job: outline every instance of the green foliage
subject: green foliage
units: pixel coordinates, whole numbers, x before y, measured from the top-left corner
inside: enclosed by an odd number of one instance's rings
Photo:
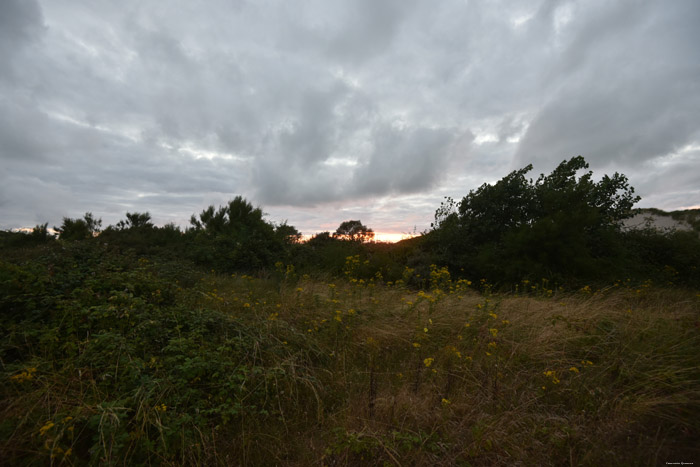
[[[619,257],[620,247],[620,222],[630,215],[631,208],[638,200],[624,175],[616,173],[611,177],[606,175],[598,182],[594,182],[590,171],[577,177],[578,172],[589,167],[584,159],[579,156],[563,162],[549,175],[542,174],[536,181],[528,180],[525,175],[532,169],[531,165],[511,173],[493,185],[485,184],[471,192],[458,203],[448,198],[437,211],[431,237],[431,245],[442,262],[455,268],[465,268],[472,274],[500,281],[516,281],[525,277],[548,277],[563,280],[584,280],[597,275],[602,271],[609,273],[617,272],[612,266]]]
[[[320,237],[315,248],[354,248],[355,253],[344,256],[345,279],[313,280],[279,258],[271,279],[204,272],[181,256],[141,256],[118,242],[129,232],[112,229],[110,241],[46,242],[31,248],[3,246],[0,267],[0,450],[7,465],[233,465],[492,465],[507,462],[525,465],[553,465],[564,459],[575,465],[637,465],[674,456],[689,459],[697,455],[700,340],[696,332],[699,292],[620,281],[602,291],[588,286],[567,294],[546,281],[521,281],[522,289],[501,296],[485,280],[473,284],[442,267],[391,269],[414,260],[424,238],[395,245],[361,244]],[[416,291],[406,286],[412,282],[430,289]],[[655,254],[668,244],[663,242],[648,249]]]
[[[667,285],[685,285],[692,286],[700,284],[700,238],[695,231],[675,231],[663,233],[653,229],[643,229],[641,230],[631,230],[623,234],[624,244],[628,253],[626,260],[627,269],[632,277],[645,277]]]
[[[52,251],[25,266],[0,262],[0,356],[3,362],[1,400],[22,396],[28,402],[28,413],[1,405],[4,423],[0,429],[0,444],[4,460],[17,464],[33,463],[42,458],[81,464],[211,463],[212,433],[235,437],[242,425],[253,426],[266,418],[277,419],[282,412],[293,414],[296,410],[280,395],[292,388],[302,401],[307,391],[297,386],[296,377],[305,377],[301,370],[291,371],[280,356],[287,354],[279,340],[268,340],[253,323],[216,310],[197,305],[201,291],[180,287],[187,279],[191,265],[179,263],[154,264],[145,259],[117,253],[94,243],[69,245],[64,251]],[[49,406],[42,410],[44,394],[55,391],[61,391]],[[11,432],[25,432],[27,436],[12,440]]]
[[[100,232],[102,220],[98,218],[95,218],[91,212],[87,212],[82,219],[75,219],[64,217],[60,227],[53,227],[59,234],[59,239],[72,241],[90,239]]]
[[[296,249],[294,253],[293,260],[299,270],[308,273],[316,274],[320,273],[336,275],[342,275],[346,257],[357,254],[361,251],[362,247],[361,243],[353,242],[341,241],[330,234],[330,232],[323,232],[313,236],[306,242]]]
[[[175,224],[167,224],[161,227],[155,226],[151,223],[150,213],[126,213],[127,219],[119,221],[115,226],[110,226],[100,233],[99,237],[100,241],[123,251],[131,251],[141,255],[154,255],[176,257],[184,254],[187,248],[186,240],[182,231]]]
[[[276,229],[272,224],[264,220],[262,210],[254,207],[240,196],[238,196],[226,205],[218,208],[211,206],[201,212],[198,218],[193,215],[190,222],[193,228],[188,232],[192,243],[192,258],[199,262],[223,271],[233,271],[237,270],[250,271],[271,267],[285,252],[285,245],[291,243],[291,238],[296,234],[287,226]]]
[[[48,231],[48,223],[46,223],[37,225],[29,232],[0,231],[0,248],[7,247],[29,247],[37,245],[49,243],[55,240],[55,236]]]

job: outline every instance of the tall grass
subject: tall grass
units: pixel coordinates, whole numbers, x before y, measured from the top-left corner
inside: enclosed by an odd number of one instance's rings
[[[622,284],[597,292],[589,288],[568,292],[527,285],[527,293],[494,293],[489,285],[451,281],[446,271],[433,267],[430,290],[410,290],[402,284],[353,278],[352,266],[343,278],[303,278],[284,265],[269,276],[257,277],[198,272],[177,261],[163,262],[96,251],[70,250],[61,253],[50,249],[23,262],[1,262],[2,308],[0,443],[3,464],[330,465],[645,465],[700,461],[700,298],[697,291]]]

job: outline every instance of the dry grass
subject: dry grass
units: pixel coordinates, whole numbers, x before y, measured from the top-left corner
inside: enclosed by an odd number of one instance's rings
[[[318,347],[333,354],[335,364],[330,366],[327,390],[342,395],[339,405],[324,415],[322,422],[327,431],[315,445],[326,446],[325,463],[338,465],[373,464],[455,465],[460,463],[476,465],[650,465],[673,458],[693,459],[699,453],[692,440],[697,438],[700,402],[698,358],[698,298],[685,291],[647,288],[641,291],[614,288],[600,294],[574,293],[545,298],[465,293],[429,294],[429,298],[419,298],[415,292],[382,287],[370,288],[337,283],[331,296],[324,284],[301,282],[302,293],[287,291],[281,301],[289,305],[280,317],[290,323],[325,322],[313,330]],[[334,308],[357,310],[334,335],[322,326],[332,322]]]
[[[280,380],[264,380],[271,386],[260,393],[275,415],[241,416],[220,430],[212,425],[196,427],[197,438],[179,441],[180,454],[167,458],[151,457],[152,462],[198,464],[239,465],[654,465],[677,461],[700,462],[700,298],[696,292],[671,289],[613,287],[603,292],[543,293],[536,296],[491,293],[446,283],[444,291],[417,292],[398,286],[343,280],[287,279],[275,282],[271,279],[206,274],[192,289],[180,290],[177,300],[194,309],[206,308],[241,321],[252,334],[247,355],[255,367],[279,372]],[[67,382],[47,373],[35,378],[31,391],[15,383],[14,395],[2,404],[2,415],[8,419],[39,411],[43,414],[21,423],[0,447],[14,459],[34,456],[11,449],[39,438],[40,424],[84,400],[99,398],[96,375],[84,372]],[[171,387],[146,387],[134,416],[141,434],[151,433],[156,442],[167,442],[152,427],[164,427],[166,417],[147,405],[173,396]],[[110,453],[116,441],[110,438],[107,424],[119,421],[118,406],[103,409],[98,433],[107,434],[98,443],[103,458],[120,464],[126,460]],[[99,416],[95,405],[81,410]],[[37,447],[36,456],[52,450]]]

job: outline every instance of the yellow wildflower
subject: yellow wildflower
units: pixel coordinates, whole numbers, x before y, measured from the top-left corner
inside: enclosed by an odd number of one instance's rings
[[[20,373],[16,375],[11,376],[10,379],[13,381],[21,383],[27,381],[29,381],[33,379],[34,373],[38,370],[34,367],[30,367],[32,368],[27,368]]]
[[[493,337],[496,337],[498,333],[498,329],[494,328],[490,328],[489,331]]]
[[[48,430],[49,431],[55,424],[51,421],[48,421],[40,428],[39,433],[42,436],[44,436]]]
[[[425,359],[424,358],[424,363],[426,367],[430,367],[432,364],[434,360],[435,359],[430,357]]]
[[[549,370],[543,372],[544,376],[551,378],[553,384],[558,384],[560,381],[556,375],[556,371]]]
[[[413,342],[413,344],[412,344],[414,348],[420,348],[421,344],[417,342]]]

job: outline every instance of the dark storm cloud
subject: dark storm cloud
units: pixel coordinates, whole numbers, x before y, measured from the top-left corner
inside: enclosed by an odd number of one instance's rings
[[[186,223],[191,214],[240,194],[307,232],[354,217],[393,229],[422,217],[426,228],[443,195],[460,197],[483,182],[497,180],[514,168],[535,162],[535,172],[546,172],[563,159],[582,153],[597,171],[619,170],[628,174],[637,191],[664,209],[700,203],[695,174],[700,172],[696,148],[700,143],[699,4],[691,0],[668,2],[625,1],[419,2],[390,1],[230,2],[189,3],[114,2],[12,1],[0,3],[0,204],[2,229],[96,212],[108,225],[122,218],[125,210],[151,211],[157,221]]]

